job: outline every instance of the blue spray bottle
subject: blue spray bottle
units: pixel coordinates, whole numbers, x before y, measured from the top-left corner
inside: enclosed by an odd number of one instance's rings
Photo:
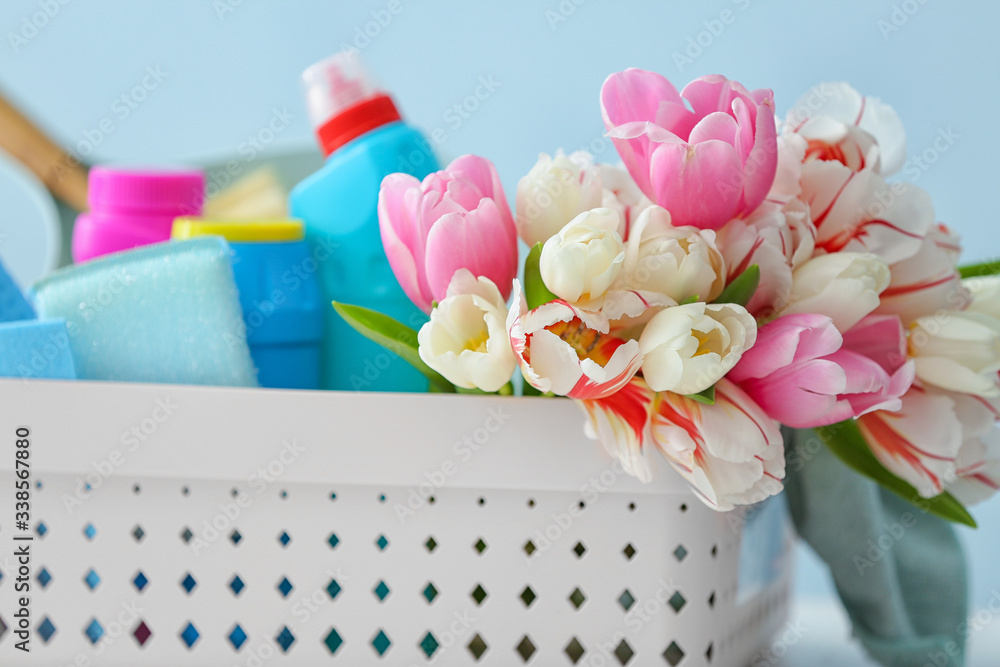
[[[403,122],[392,99],[373,84],[355,56],[337,54],[310,67],[303,73],[309,113],[321,148],[327,158],[324,167],[298,184],[290,194],[291,215],[305,221],[306,239],[318,261],[318,272],[326,314],[322,352],[321,384],[324,389],[384,391],[426,391],[427,381],[402,359],[358,334],[338,316],[329,302],[335,301],[359,305],[387,314],[417,330],[427,317],[409,301],[393,274],[382,246],[377,215],[377,198],[382,179],[389,174],[402,171],[420,178],[440,169],[427,141],[419,132]]]

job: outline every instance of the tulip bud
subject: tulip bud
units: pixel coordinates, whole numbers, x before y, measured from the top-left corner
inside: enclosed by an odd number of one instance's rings
[[[586,303],[601,298],[619,275],[624,261],[623,241],[617,231],[619,223],[618,214],[611,209],[597,208],[580,214],[555,235],[545,241],[540,258],[540,273],[546,287],[560,298],[570,303]]]

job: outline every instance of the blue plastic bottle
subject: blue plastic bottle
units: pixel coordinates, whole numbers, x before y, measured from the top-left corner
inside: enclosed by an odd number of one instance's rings
[[[327,157],[324,167],[298,184],[290,195],[291,214],[305,222],[307,241],[320,262],[318,271],[326,314],[321,367],[321,384],[324,389],[382,391],[425,391],[428,383],[407,362],[352,330],[329,305],[333,301],[359,305],[387,314],[417,330],[427,317],[409,301],[393,274],[383,250],[377,216],[378,191],[383,177],[400,170],[420,178],[440,168],[426,140],[420,133],[403,122],[391,98],[373,85],[355,56],[336,55],[309,67],[304,73],[308,108],[322,150]]]

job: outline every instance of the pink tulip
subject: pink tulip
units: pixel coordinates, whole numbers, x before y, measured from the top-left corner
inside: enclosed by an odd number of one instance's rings
[[[516,228],[497,173],[491,162],[481,157],[466,155],[456,159],[445,169],[429,175],[421,182],[412,176],[399,173],[389,175],[382,182],[378,203],[378,214],[382,240],[389,262],[398,281],[411,300],[425,312],[430,312],[433,302],[443,300],[453,276],[460,269],[467,269],[476,277],[488,277],[500,290],[505,300],[509,296],[517,268],[517,237]]]
[[[795,314],[784,316],[761,328],[756,345],[744,354],[740,362],[727,377],[749,394],[769,416],[791,427],[807,428],[831,424],[878,410],[898,410],[901,404],[900,398],[914,382],[914,364],[906,358],[906,340],[899,319],[893,316],[869,316],[842,336],[829,317],[816,314]]]
[[[670,212],[675,225],[718,230],[731,219],[750,213],[764,200],[775,178],[778,156],[773,94],[770,90],[749,91],[740,84],[717,75],[702,77],[688,84],[680,94],[667,79],[657,74],[637,69],[628,69],[608,77],[601,89],[601,102],[605,124],[629,172],[646,195]]]

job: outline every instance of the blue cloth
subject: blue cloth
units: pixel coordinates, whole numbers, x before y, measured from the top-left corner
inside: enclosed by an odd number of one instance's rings
[[[835,586],[853,625],[853,632],[873,659],[888,667],[960,667],[964,664],[966,619],[968,608],[968,584],[966,563],[952,523],[928,514],[847,467],[821,443],[812,431],[786,431],[787,480],[785,486],[792,518],[798,533],[829,566]]]
[[[23,295],[20,289],[0,261],[0,322],[35,319],[36,314]]]
[[[52,320],[29,320],[14,322],[0,323],[0,377],[67,379],[76,379],[76,374],[74,361],[70,348],[70,341],[66,321],[61,319]]]

